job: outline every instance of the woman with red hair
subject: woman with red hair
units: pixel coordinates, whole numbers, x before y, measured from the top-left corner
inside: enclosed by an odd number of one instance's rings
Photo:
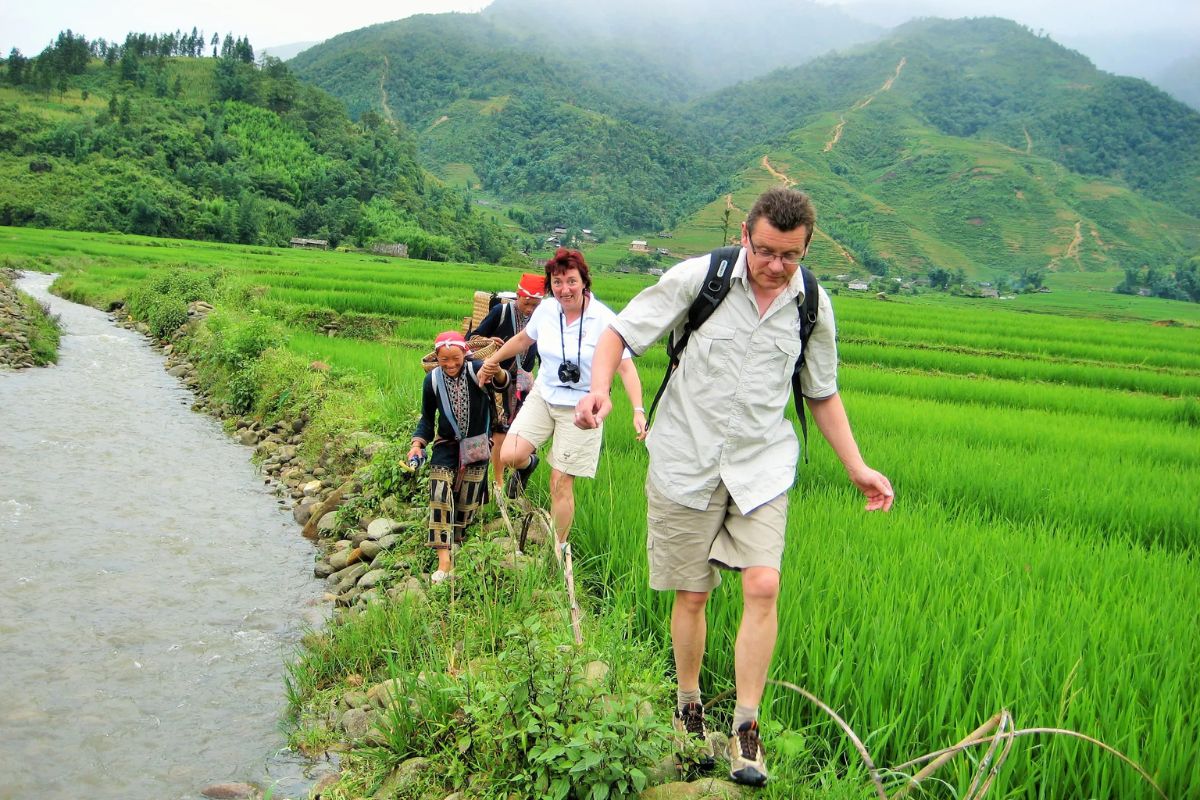
[[[616,314],[592,295],[590,271],[581,252],[561,248],[545,264],[545,287],[553,294],[536,308],[526,327],[483,363],[494,366],[537,343],[541,365],[533,388],[510,427],[501,452],[502,463],[516,470],[509,480],[508,493],[511,498],[522,490],[539,461],[536,451],[549,440],[551,508],[559,544],[567,540],[575,509],[573,488],[575,477],[594,477],[598,463],[602,429],[582,430],[574,425],[575,404],[590,391],[591,365],[596,343]],[[626,393],[634,407],[634,425],[640,440],[646,436],[646,419],[642,401],[642,388],[630,353],[626,351],[618,368]]]

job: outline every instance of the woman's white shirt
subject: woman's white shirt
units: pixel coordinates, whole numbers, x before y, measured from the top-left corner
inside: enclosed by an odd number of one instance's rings
[[[558,300],[549,296],[536,307],[524,331],[537,343],[541,362],[536,381],[541,394],[550,405],[573,407],[590,389],[592,359],[600,336],[615,318],[615,313],[594,297],[589,296],[582,317],[568,324]],[[559,368],[565,360],[578,364],[580,368],[580,380],[566,385],[559,380]],[[622,355],[623,360],[632,358],[632,354],[627,348]]]

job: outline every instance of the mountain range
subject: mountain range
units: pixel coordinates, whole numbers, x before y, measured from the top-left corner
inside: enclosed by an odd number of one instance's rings
[[[618,233],[715,229],[726,208],[744,209],[756,192],[773,181],[791,181],[813,193],[822,215],[821,227],[847,265],[908,274],[939,266],[978,275],[1045,269],[1107,269],[1170,264],[1200,248],[1200,114],[1142,80],[1109,75],[1075,51],[1003,19],[921,20],[884,32],[826,6],[776,2],[731,13],[659,13],[627,0],[592,3],[586,13],[563,12],[543,0],[498,0],[483,13],[419,16],[343,34],[305,51],[288,63],[299,77],[344,100],[353,115],[377,113],[413,130],[423,164],[444,179],[468,183],[531,230],[570,225]]]

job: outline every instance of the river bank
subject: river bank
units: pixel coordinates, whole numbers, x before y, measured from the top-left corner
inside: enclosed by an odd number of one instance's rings
[[[22,369],[54,363],[57,359],[57,351],[60,338],[60,328],[58,323],[45,307],[15,288],[13,282],[18,275],[14,270],[0,269],[0,369]]]

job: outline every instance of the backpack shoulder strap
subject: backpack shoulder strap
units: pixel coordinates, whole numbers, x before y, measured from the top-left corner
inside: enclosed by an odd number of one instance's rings
[[[724,299],[730,289],[733,267],[741,250],[740,246],[729,246],[712,251],[706,276],[699,293],[689,308],[683,328],[678,338],[672,333],[668,339],[667,348],[669,363],[662,382],[654,398],[647,416],[648,421],[652,419],[670,378],[677,366],[694,330],[702,326]]]
[[[445,387],[445,377],[441,367],[435,367],[432,372],[433,382],[433,389],[435,396],[438,400],[441,413],[450,424],[455,433],[456,439],[462,439],[460,427],[451,407],[447,391]]]
[[[802,443],[804,462],[808,464],[807,437],[807,420],[801,385],[801,374],[806,358],[809,339],[817,321],[819,305],[819,288],[816,277],[808,268],[801,264],[802,277],[804,284],[804,298],[797,300],[801,346],[801,353],[795,364],[792,377],[793,400],[802,431]]]

